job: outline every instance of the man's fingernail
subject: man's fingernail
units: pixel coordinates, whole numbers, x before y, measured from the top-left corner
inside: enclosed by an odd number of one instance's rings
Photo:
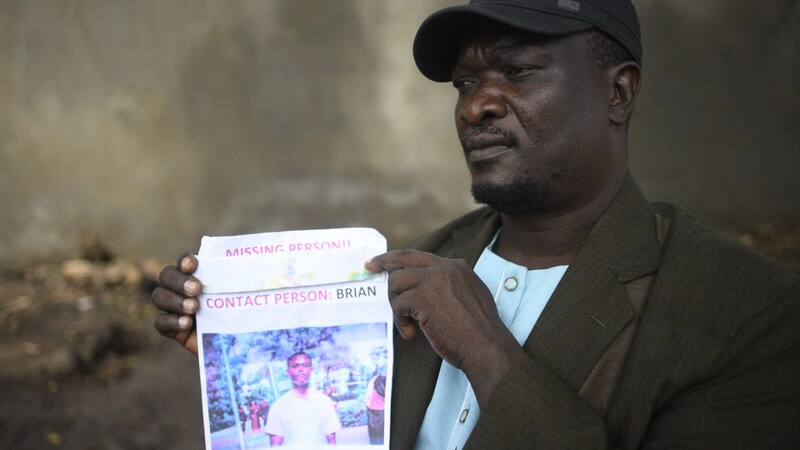
[[[190,270],[190,263],[191,259],[187,256],[182,259],[180,265],[182,271],[187,272]]]
[[[190,326],[191,320],[189,317],[185,316],[181,316],[178,321],[179,328],[184,329],[188,328]]]
[[[196,295],[199,291],[200,287],[199,283],[193,280],[187,280],[184,284],[184,292],[188,295],[192,296]]]
[[[185,299],[182,305],[185,312],[190,313],[194,313],[197,304],[195,300],[189,299]]]

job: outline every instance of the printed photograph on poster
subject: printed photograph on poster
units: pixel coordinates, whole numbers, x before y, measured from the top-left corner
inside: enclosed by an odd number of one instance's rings
[[[290,445],[299,441],[307,443],[311,437],[318,444],[327,444],[330,436],[338,444],[365,445],[383,445],[384,426],[383,413],[387,364],[387,331],[385,322],[326,327],[288,329],[236,334],[207,333],[202,336],[205,357],[206,389],[208,396],[208,415],[213,449],[240,448],[240,441],[247,448],[269,448],[271,437],[280,436],[283,445]],[[301,404],[305,401],[313,403],[314,407],[310,409]]]

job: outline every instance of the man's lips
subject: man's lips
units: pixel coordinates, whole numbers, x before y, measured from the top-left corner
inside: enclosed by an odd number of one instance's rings
[[[480,163],[497,157],[511,150],[512,146],[510,142],[502,136],[483,134],[471,136],[465,141],[465,151],[469,164]]]

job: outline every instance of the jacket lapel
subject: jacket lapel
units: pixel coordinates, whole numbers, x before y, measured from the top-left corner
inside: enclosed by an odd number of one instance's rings
[[[524,346],[527,352],[550,367],[576,392],[611,342],[634,316],[634,311],[624,285],[628,282],[653,273],[657,270],[661,255],[655,229],[651,207],[629,176],[614,201],[595,226],[568,269]]]
[[[391,437],[390,441],[392,449],[412,449],[418,433],[421,426],[425,411],[433,392],[441,363],[441,359],[432,349],[422,332],[418,330],[417,336],[409,341],[404,341],[395,328],[394,335],[395,359],[395,380],[401,380],[393,385],[391,412]]]
[[[441,358],[435,353],[422,333],[418,328],[417,337],[407,342],[395,331],[394,335],[395,357],[395,380],[403,380],[394,384],[392,398],[392,422],[391,449],[409,449],[413,447],[424,417],[425,407],[430,401],[441,365]],[[454,230],[452,242],[446,245],[447,249],[441,252],[442,256],[465,259],[470,265],[474,265],[485,247],[491,239],[499,226],[499,215],[493,214],[489,220],[474,223],[462,229]],[[394,412],[403,412],[401,415]]]

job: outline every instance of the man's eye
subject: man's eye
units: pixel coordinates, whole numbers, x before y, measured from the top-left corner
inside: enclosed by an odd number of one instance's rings
[[[531,67],[525,66],[512,66],[508,68],[507,67],[506,73],[508,76],[512,76],[512,77],[524,75],[531,71],[532,69]]]
[[[469,86],[472,82],[470,80],[464,79],[455,79],[457,80],[453,80],[453,86],[457,89],[462,89]]]

